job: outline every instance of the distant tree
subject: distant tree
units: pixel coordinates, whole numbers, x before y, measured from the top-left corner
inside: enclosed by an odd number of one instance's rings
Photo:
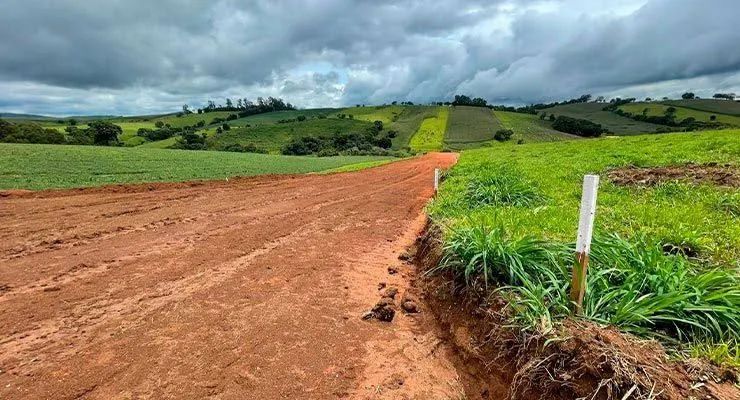
[[[375,130],[378,131],[378,132],[383,130],[383,122],[379,120],[377,120],[373,122]]]
[[[120,143],[118,137],[122,132],[122,127],[106,121],[94,121],[88,124],[88,130],[90,130],[94,139],[94,144],[99,145],[117,145]]]
[[[231,109],[233,108],[233,104],[231,99],[230,98],[226,98],[226,107],[227,109]]]
[[[392,101],[391,104],[393,105],[397,105],[397,101]]]
[[[669,97],[665,97],[665,96],[661,99],[664,100],[670,100]]]
[[[605,102],[605,97],[603,96],[598,96],[595,100],[595,102],[601,103]]]
[[[647,102],[651,102],[652,100],[652,98],[650,97],[646,97],[645,100]]]
[[[543,112],[539,114],[539,116],[540,120],[544,120],[547,116],[547,113],[545,112]]]
[[[716,121],[717,117],[716,115],[710,115],[709,119],[711,120],[709,121]]]
[[[733,100],[737,97],[735,93],[717,93],[712,96],[717,99]]]
[[[555,114],[550,114],[549,116],[549,120],[552,122],[553,122],[557,119],[556,118]]]
[[[300,115],[296,117],[296,120],[299,121],[304,121],[306,120],[306,116],[302,115]]]
[[[72,118],[70,119],[69,120],[69,125],[74,126],[75,126],[79,123],[78,122],[76,119]]]
[[[681,99],[693,99],[695,98],[695,94],[691,92],[685,92],[687,93],[683,93],[681,97],[683,98]]]
[[[160,129],[164,127],[164,125],[165,125],[163,121],[156,121],[155,123],[155,127]]]
[[[231,129],[230,125],[227,123],[223,123],[221,127],[222,127],[223,131],[227,131]]]
[[[190,114],[191,112],[189,108],[189,105],[185,104],[182,107],[183,113],[186,114]]]

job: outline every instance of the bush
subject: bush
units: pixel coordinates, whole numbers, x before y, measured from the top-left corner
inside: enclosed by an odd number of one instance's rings
[[[191,150],[202,150],[206,148],[206,138],[204,134],[199,134],[194,131],[190,130],[185,130],[177,141],[173,148]]]
[[[0,141],[12,143],[29,143],[52,144],[61,144],[65,143],[65,138],[63,134],[55,129],[45,129],[39,125],[34,123],[24,123],[14,124],[0,119]]]
[[[605,131],[600,124],[594,123],[588,120],[574,118],[563,116],[558,116],[553,123],[553,129],[564,132],[584,137],[597,137],[602,135]]]
[[[235,120],[239,118],[237,114],[230,114],[226,117],[226,121],[230,121]]]
[[[297,117],[296,120],[299,121],[305,121],[306,119],[307,118],[303,115],[301,115]]]
[[[88,124],[88,129],[91,131],[94,138],[94,144],[99,145],[119,145],[120,143],[118,137],[122,132],[122,127],[106,121],[95,121]]]
[[[510,140],[514,133],[513,130],[509,129],[502,129],[495,132],[494,139],[500,142],[506,141]]]
[[[325,148],[321,150],[316,154],[319,157],[328,157],[337,156],[340,154],[339,153],[336,149],[332,148]]]

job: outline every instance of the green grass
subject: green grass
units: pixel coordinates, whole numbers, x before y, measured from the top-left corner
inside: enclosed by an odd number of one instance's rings
[[[389,124],[399,118],[399,117],[403,112],[404,106],[391,105],[387,106],[377,106],[355,107],[344,109],[339,111],[338,114],[341,113],[353,116],[354,119],[372,122],[377,120],[381,121],[385,124]]]
[[[250,125],[275,124],[280,120],[294,119],[300,116],[305,116],[307,119],[316,118],[320,115],[328,116],[336,111],[336,109],[326,108],[319,109],[293,110],[278,111],[254,115],[227,122],[233,127]]]
[[[503,127],[515,131],[511,141],[516,142],[523,139],[525,143],[536,142],[542,142],[557,141],[571,139],[577,139],[580,137],[553,130],[550,122],[546,120],[542,120],[536,115],[503,111],[495,111],[494,114],[498,119]]]
[[[476,107],[459,106],[450,108],[450,114],[445,139],[445,143],[453,148],[460,148],[460,145],[471,144],[478,144],[491,141],[496,131],[503,128],[499,120],[495,118],[494,114],[490,109],[483,107]]]
[[[388,159],[383,157],[347,156],[319,158],[205,151],[168,150],[135,148],[22,144],[0,144],[0,189],[39,189],[85,187],[111,184],[222,179],[237,176],[250,176],[264,174],[286,174],[316,172],[353,164],[373,162]]]
[[[740,102],[723,100],[707,99],[699,99],[685,100],[675,100],[661,101],[660,103],[677,107],[681,107],[695,110],[708,112],[711,114],[722,114],[740,116]]]
[[[620,106],[621,110],[637,115],[642,114],[644,110],[648,110],[646,115],[653,116],[663,116],[669,107],[673,107],[677,110],[675,111],[676,121],[680,121],[686,118],[692,117],[701,122],[710,122],[710,116],[715,115],[717,122],[736,127],[740,127],[740,116],[736,116],[714,113],[692,109],[668,105],[656,103],[641,103],[631,103]]]
[[[554,113],[557,116],[563,115],[574,118],[585,119],[601,125],[615,135],[630,135],[655,132],[658,128],[665,127],[662,125],[652,124],[638,121],[625,117],[620,116],[610,111],[602,111],[606,104],[602,103],[579,103],[577,104],[563,105],[541,110],[549,115]]]
[[[420,152],[431,151],[437,151],[442,150],[444,143],[445,135],[449,114],[449,108],[445,107],[438,107],[436,116],[429,117],[425,118],[411,139],[409,145],[412,151]]]
[[[432,218],[444,230],[444,259],[439,269],[450,271],[462,285],[471,288],[494,290],[508,300],[513,322],[526,329],[549,332],[561,319],[571,315],[568,295],[583,174],[601,175],[594,238],[588,275],[588,288],[583,317],[604,324],[611,324],[638,335],[656,337],[671,345],[731,344],[730,354],[737,354],[737,341],[740,337],[740,226],[734,210],[739,189],[677,182],[669,182],[653,187],[620,187],[609,182],[606,173],[609,169],[628,165],[653,166],[714,162],[738,166],[740,162],[739,130],[592,139],[519,145],[509,144],[463,152],[458,164],[448,173],[439,193],[428,209]],[[663,253],[665,243],[688,245],[698,251],[698,260]]]
[[[252,126],[248,127],[235,128],[218,135],[211,136],[212,145],[221,146],[237,143],[244,145],[253,144],[259,148],[275,153],[279,152],[282,146],[292,139],[307,136],[330,136],[336,133],[357,132],[364,130],[372,124],[368,122],[357,120],[326,118],[328,119],[312,119],[300,122]]]

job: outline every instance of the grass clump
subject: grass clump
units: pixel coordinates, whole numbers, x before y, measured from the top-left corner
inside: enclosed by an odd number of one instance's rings
[[[499,166],[483,171],[470,180],[467,190],[467,195],[473,207],[494,205],[499,206],[509,205],[516,206],[531,206],[542,202],[543,198],[536,190],[534,183],[525,179],[520,175],[504,166]]]

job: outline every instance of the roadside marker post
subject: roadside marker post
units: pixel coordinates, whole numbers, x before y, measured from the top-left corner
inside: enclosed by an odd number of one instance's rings
[[[597,175],[586,175],[584,177],[578,230],[576,246],[576,259],[574,265],[571,285],[570,300],[575,303],[575,312],[581,315],[583,301],[586,289],[586,280],[590,249],[593,232],[599,176]]]
[[[438,192],[440,175],[440,170],[439,168],[435,168],[434,181],[434,190],[435,194]]]

